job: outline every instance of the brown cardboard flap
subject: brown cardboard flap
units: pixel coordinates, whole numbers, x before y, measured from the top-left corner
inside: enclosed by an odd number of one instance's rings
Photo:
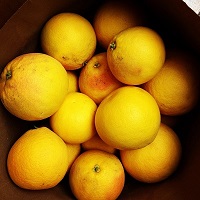
[[[1,15],[0,20],[0,29],[12,15],[12,14],[16,12],[16,10],[27,0],[19,0],[15,1],[0,1],[0,11]]]
[[[34,10],[29,11],[30,5],[30,1],[26,1],[11,17],[0,30],[0,41],[1,45],[0,52],[1,57],[0,66],[4,67],[6,63],[14,57],[20,54],[26,46],[30,39],[33,39],[36,33],[38,26],[37,22],[34,19],[30,20],[30,16],[32,11]]]

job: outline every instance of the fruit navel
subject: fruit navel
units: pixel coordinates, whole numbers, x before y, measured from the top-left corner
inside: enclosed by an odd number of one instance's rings
[[[111,43],[110,43],[109,47],[111,51],[112,50],[113,51],[116,47],[116,42],[115,41]]]
[[[94,65],[94,68],[96,68],[100,67],[101,64],[98,62],[97,61]]]
[[[98,174],[101,170],[99,165],[97,164],[96,164],[93,169],[95,173],[96,171]]]
[[[86,66],[88,62],[87,59],[84,63],[83,61],[82,67]]]
[[[7,70],[6,76],[6,80],[10,79],[12,76],[12,71],[10,69],[8,72]]]

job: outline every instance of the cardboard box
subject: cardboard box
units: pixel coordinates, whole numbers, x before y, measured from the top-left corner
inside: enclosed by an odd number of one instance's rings
[[[103,1],[95,1],[89,0],[85,1],[77,0],[46,0],[42,1],[38,0],[26,0],[8,1],[8,0],[0,3],[1,18],[0,23],[0,67],[1,71],[9,61],[18,55],[28,52],[36,52],[41,51],[39,39],[41,29],[46,21],[55,14],[66,11],[76,12],[91,20],[96,9]],[[180,133],[183,147],[183,155],[181,163],[175,174],[162,182],[154,184],[148,184],[140,183],[127,176],[126,184],[122,193],[118,199],[130,199],[141,200],[145,199],[158,200],[177,200],[200,199],[200,156],[200,112],[198,104],[194,111],[193,111],[186,116],[186,123],[182,123],[177,129]],[[138,0],[137,3],[144,9],[145,13],[149,15],[149,21],[152,27],[160,32],[165,39],[169,41],[169,45],[174,45],[188,50],[199,58],[200,54],[200,17],[194,12],[181,0],[165,0],[161,1],[157,0]],[[32,126],[34,122],[26,122],[16,118],[6,111],[2,104],[0,104],[0,198],[2,200],[31,200],[35,199],[42,200],[55,200],[74,199],[69,187],[67,178],[62,181],[59,185],[49,190],[37,191],[32,191],[20,189],[12,182],[7,173],[6,164],[7,155],[10,148],[17,138]]]

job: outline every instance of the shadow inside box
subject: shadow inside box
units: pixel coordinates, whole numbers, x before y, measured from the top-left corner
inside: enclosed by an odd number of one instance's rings
[[[59,187],[61,187],[63,191],[67,196],[69,199],[74,199],[72,200],[76,199],[71,190],[69,183],[69,170],[63,179],[59,184]]]

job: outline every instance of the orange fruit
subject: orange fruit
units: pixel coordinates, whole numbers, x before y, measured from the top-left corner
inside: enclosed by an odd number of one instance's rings
[[[60,13],[54,16],[46,22],[43,28],[41,35],[41,45],[44,52],[50,55],[60,61],[67,70],[72,70],[77,69],[82,67],[86,61],[90,59],[94,53],[96,48],[96,35],[93,28],[91,24],[87,19],[82,16],[75,13],[66,12],[64,13]]]
[[[109,67],[114,76],[120,81],[125,84],[132,85],[139,85],[148,81],[154,77],[159,71],[162,67],[164,63],[165,59],[165,46],[163,41],[161,37],[158,33],[151,29],[147,27],[137,26],[138,27],[129,28],[123,31],[122,31],[113,38],[107,50],[107,59]]]
[[[81,92],[86,94],[87,95],[95,101],[95,103],[99,104],[109,93],[118,88],[122,86],[123,84],[116,79],[111,72],[108,66],[107,60],[107,56],[106,52],[102,52],[93,56],[88,62],[87,65],[82,68],[79,77],[79,87]]]
[[[147,145],[152,142],[155,138],[157,134],[160,124],[160,112],[157,104],[153,97],[147,92],[143,89],[136,86],[123,86],[110,93],[100,104],[97,109],[95,117],[95,123],[96,129],[100,137],[104,142],[113,147],[119,149],[135,149],[143,147]]]
[[[184,52],[178,51],[173,51],[169,52],[169,54],[163,67],[157,75],[151,80],[144,84],[143,88],[146,90],[154,97],[158,104],[162,114],[171,116],[184,114],[192,110],[196,104],[199,98],[199,80],[198,73],[197,69],[198,65],[194,59],[189,53]]]
[[[94,123],[94,119],[97,107],[95,103],[91,98],[84,94],[79,92],[71,92],[67,94],[65,99],[63,103],[56,113],[53,114],[50,118],[50,125],[53,131],[59,135],[66,143],[77,144],[83,143],[84,142],[90,139],[96,132]]]
[[[68,71],[68,77],[69,83],[68,88],[68,92],[78,92],[79,91],[78,80],[78,73],[75,71],[69,71],[68,69],[67,73]]]
[[[98,9],[95,14],[93,22],[93,26],[96,33],[98,43],[103,47],[106,49],[108,48],[110,42],[114,36],[120,32],[125,29],[143,24],[144,18],[142,13],[138,6],[134,3],[132,3],[129,1],[118,1],[108,0],[110,1],[105,1]]]
[[[125,179],[125,175],[123,167],[120,160],[113,154],[98,150],[90,150],[81,154],[74,162],[70,170],[69,175],[69,181],[70,187],[73,193],[77,199],[86,200],[91,200],[95,199],[102,200],[108,199],[111,200],[115,200],[120,194],[124,186]]]
[[[68,163],[68,168],[71,168],[71,166],[77,157],[80,155],[81,151],[81,145],[79,144],[74,144],[66,143],[68,152],[68,161],[69,165]]]
[[[68,154],[67,147],[63,140],[57,135],[49,129],[45,127],[34,129],[29,130],[22,135],[14,144],[11,148],[8,155],[7,162],[7,166],[8,172],[10,176],[14,183],[20,187],[25,189],[36,190],[46,189],[51,188],[57,185],[64,177],[68,169]]]
[[[124,150],[120,151],[120,157],[124,167],[127,172],[134,178],[139,181],[149,183],[153,183],[158,182],[164,180],[174,173],[177,168],[181,158],[181,143],[178,137],[174,131],[168,126],[161,123],[161,125],[157,135],[154,141],[150,144],[143,148],[135,150]]]
[[[85,151],[95,149],[105,151],[109,153],[116,153],[117,149],[116,149],[113,147],[107,144],[100,138],[98,134],[95,134],[92,138],[85,142],[81,144],[83,150]]]
[[[63,102],[68,90],[68,76],[66,71],[59,61],[48,55],[40,53],[27,53],[19,56],[15,58],[7,64],[3,71],[1,75],[0,82],[0,94],[1,100],[3,104],[9,112],[21,119],[30,121],[37,120],[41,120],[47,118],[57,111]]]

